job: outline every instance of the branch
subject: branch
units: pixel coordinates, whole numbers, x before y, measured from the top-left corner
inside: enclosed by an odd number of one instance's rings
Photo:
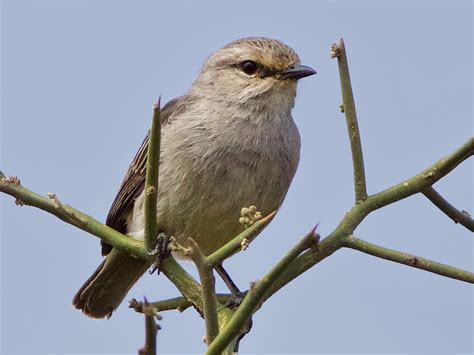
[[[220,354],[233,339],[236,338],[244,325],[249,319],[257,307],[261,302],[266,291],[283,271],[294,261],[296,257],[304,251],[317,245],[319,238],[314,229],[309,233],[294,247],[259,281],[252,283],[249,290],[242,303],[234,314],[225,328],[221,332],[213,342],[209,345],[207,354]]]
[[[430,201],[450,218],[457,224],[458,223],[462,225],[474,233],[474,219],[471,218],[468,212],[458,210],[445,199],[432,187],[428,187],[421,192],[430,200]]]
[[[343,239],[343,246],[374,256],[423,270],[443,276],[454,279],[471,283],[474,283],[474,273],[463,270],[427,259],[413,255],[383,247],[373,244],[350,235]]]
[[[35,207],[54,215],[65,222],[96,236],[120,250],[134,256],[152,261],[142,246],[142,242],[124,235],[109,227],[99,222],[93,218],[67,205],[61,203],[59,208],[59,198],[46,198],[35,193],[20,185],[19,180],[11,177],[0,177],[0,191],[10,195],[21,201],[23,205],[27,205]],[[19,182],[11,182],[16,179]],[[54,195],[50,192],[50,196]]]
[[[145,184],[145,191],[144,210],[145,224],[144,243],[146,248],[149,253],[153,253],[157,239],[157,202],[158,188],[159,166],[160,152],[161,130],[161,110],[160,106],[161,96],[153,107],[153,117],[149,135],[149,141],[147,155],[146,177]]]
[[[143,348],[139,349],[138,354],[141,355],[156,355],[156,339],[157,333],[160,328],[155,319],[161,320],[161,318],[156,312],[155,308],[149,304],[146,297],[143,304],[143,312],[145,316],[145,344]]]
[[[399,201],[424,190],[446,175],[462,162],[474,154],[474,138],[470,138],[469,140],[456,150],[413,177],[403,182],[393,186],[377,194],[369,196],[364,202],[354,206],[344,217],[336,228],[324,239],[319,243],[317,250],[311,249],[300,255],[274,283],[270,289],[266,292],[264,299],[266,300],[280,289],[285,286],[300,275],[335,252],[343,246],[343,238],[352,234],[359,224],[372,212],[394,202]]]
[[[367,198],[367,193],[365,173],[361,141],[352,89],[344,42],[342,37],[339,42],[332,45],[331,50],[331,58],[337,57],[339,70],[340,80],[343,102],[343,111],[345,114],[352,154],[354,176],[355,198],[356,203],[360,203]]]
[[[61,204],[61,208],[58,208],[58,201],[57,196],[55,201],[41,196],[27,189],[20,184],[19,179],[10,177],[6,177],[0,174],[0,191],[10,195],[21,201],[23,205],[30,205],[50,213],[67,223],[75,226],[103,240],[119,250],[128,254],[147,260],[151,263],[155,261],[155,257],[149,254],[143,245],[143,242],[125,235],[99,222],[93,218],[67,205]],[[164,259],[161,270],[183,295],[187,299],[193,303],[200,310],[202,310],[202,291],[200,286],[176,261],[172,256]]]
[[[258,236],[259,232],[269,224],[275,216],[276,212],[272,212],[267,216],[257,221],[238,235],[210,255],[206,257],[207,261],[213,266],[216,266],[229,257],[241,250],[242,250],[242,243],[245,239],[250,243]]]
[[[194,305],[184,297],[176,297],[168,299],[150,303],[156,310],[158,312],[162,312],[166,311],[175,310],[181,312]],[[135,299],[130,300],[129,308],[133,309],[139,313],[143,313],[143,302],[139,301]],[[221,304],[226,304],[234,295],[227,293],[216,293],[217,301]]]
[[[367,207],[372,211],[406,198],[417,193],[423,192],[426,189],[448,174],[464,161],[474,154],[474,139],[472,136],[460,147],[452,153],[439,160],[435,163],[415,176],[407,180],[369,197],[367,203]]]
[[[213,268],[206,258],[197,244],[192,238],[188,238],[189,249],[189,255],[197,267],[200,278],[202,290],[203,311],[206,327],[206,343],[210,344],[219,333],[219,325],[217,313],[217,300],[215,290],[215,280],[213,272]]]

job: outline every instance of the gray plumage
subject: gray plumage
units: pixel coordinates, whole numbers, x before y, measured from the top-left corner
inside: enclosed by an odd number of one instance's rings
[[[210,56],[187,94],[169,102],[162,110],[162,141],[161,145],[157,218],[160,230],[185,245],[188,237],[193,237],[205,254],[210,254],[244,229],[238,220],[241,208],[256,205],[262,215],[266,215],[280,207],[291,183],[299,161],[300,141],[299,134],[291,115],[296,93],[297,79],[316,73],[309,68],[302,66],[296,53],[282,42],[266,38],[245,38],[230,43]],[[149,266],[147,262],[122,253],[103,243],[104,261],[73,298],[73,305],[95,319],[110,316],[122,301],[128,291]],[[147,136],[130,166],[107,218],[106,224],[135,238],[144,238],[143,193],[148,142]]]

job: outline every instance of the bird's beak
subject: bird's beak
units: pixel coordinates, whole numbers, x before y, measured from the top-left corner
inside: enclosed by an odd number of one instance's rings
[[[302,65],[294,65],[287,69],[286,70],[277,72],[276,75],[277,78],[286,79],[292,79],[296,80],[309,76],[316,74],[316,71],[312,68],[308,66]]]

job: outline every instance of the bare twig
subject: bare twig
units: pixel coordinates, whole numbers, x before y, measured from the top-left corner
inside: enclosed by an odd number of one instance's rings
[[[450,218],[456,223],[458,223],[462,225],[468,229],[474,232],[474,219],[465,211],[461,211],[456,208],[452,205],[437,192],[434,188],[430,186],[422,191],[423,194],[437,207]]]
[[[139,355],[157,355],[156,343],[156,339],[157,333],[160,328],[156,321],[162,318],[157,314],[156,310],[153,306],[149,304],[145,297],[143,305],[143,312],[145,316],[145,344],[138,352]]]
[[[344,42],[342,37],[339,42],[332,45],[331,50],[331,56],[332,58],[336,57],[338,61],[340,80],[343,102],[343,112],[345,113],[349,136],[352,154],[354,176],[355,196],[356,203],[360,203],[367,198],[367,193],[365,173],[362,149],[361,141],[352,89]]]
[[[202,290],[203,311],[206,327],[206,341],[209,345],[219,333],[219,325],[217,313],[217,300],[215,290],[215,280],[212,266],[206,259],[206,258],[197,244],[192,238],[188,238],[188,242],[190,246],[190,251],[189,255],[197,267],[200,278]]]
[[[261,301],[267,289],[271,286],[273,282],[295,259],[299,255],[304,251],[316,245],[320,241],[314,229],[309,233],[294,247],[260,280],[251,284],[250,289],[242,303],[232,317],[227,325],[209,346],[207,354],[220,354],[227,347],[230,342],[238,336],[244,325],[249,319]]]
[[[353,236],[349,236],[343,239],[343,246],[360,251],[367,254],[416,268],[420,269],[450,278],[467,282],[474,283],[474,273],[462,270],[457,268],[420,257],[402,252],[379,246],[360,239]]]
[[[145,187],[144,213],[145,223],[144,243],[146,248],[149,253],[153,253],[157,239],[157,216],[156,218],[158,187],[161,132],[161,118],[160,97],[154,106],[152,123],[149,134],[149,139],[147,155],[147,161]]]

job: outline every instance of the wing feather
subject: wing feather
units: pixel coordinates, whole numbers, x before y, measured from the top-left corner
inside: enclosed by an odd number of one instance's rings
[[[126,219],[133,210],[133,206],[136,199],[144,189],[146,172],[147,156],[149,137],[148,132],[133,160],[129,167],[122,183],[109,211],[106,221],[106,225],[122,233],[126,234]],[[161,126],[168,124],[181,113],[185,110],[188,100],[188,96],[181,96],[169,101],[162,109],[161,116]],[[102,251],[103,256],[107,255],[112,249],[111,245],[105,242],[101,241]]]

